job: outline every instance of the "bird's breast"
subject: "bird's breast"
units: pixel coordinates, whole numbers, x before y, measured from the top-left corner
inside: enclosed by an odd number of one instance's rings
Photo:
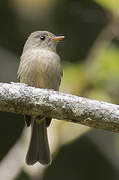
[[[46,50],[37,50],[30,52],[31,53],[25,52],[28,53],[22,56],[25,56],[21,58],[26,59],[26,61],[22,62],[22,69],[20,81],[28,84],[29,85],[36,87],[59,90],[59,82],[61,78],[61,68],[60,59],[58,55],[54,52]]]

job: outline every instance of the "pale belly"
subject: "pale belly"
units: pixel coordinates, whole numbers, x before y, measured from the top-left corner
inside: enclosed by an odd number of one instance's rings
[[[33,60],[33,58],[29,61],[25,61],[24,65],[22,62],[22,67],[20,73],[20,82],[26,83],[27,84],[31,86],[42,88],[58,90],[59,88],[60,83],[61,79],[61,66],[59,56],[55,55],[57,56],[53,55],[55,56],[47,56],[49,57],[43,56],[36,56]]]

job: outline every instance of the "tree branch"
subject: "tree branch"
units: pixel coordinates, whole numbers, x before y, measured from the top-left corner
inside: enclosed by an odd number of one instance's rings
[[[119,132],[119,106],[101,101],[93,100],[64,93],[56,92],[56,91],[37,88],[31,87],[24,84],[18,83],[10,83],[12,84],[4,83],[0,83],[0,111],[12,112],[14,113],[30,115],[34,116],[41,115],[54,118],[73,122],[78,123],[92,127],[99,128],[111,131],[118,132]]]

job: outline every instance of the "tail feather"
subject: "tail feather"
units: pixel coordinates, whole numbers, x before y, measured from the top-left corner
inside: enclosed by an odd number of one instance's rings
[[[35,120],[32,124],[32,127],[31,138],[28,151],[26,157],[26,162],[28,165],[32,165],[36,163],[37,161],[44,165],[49,164],[51,160],[49,147],[47,135],[47,131],[46,122],[44,121],[40,124],[38,124]]]

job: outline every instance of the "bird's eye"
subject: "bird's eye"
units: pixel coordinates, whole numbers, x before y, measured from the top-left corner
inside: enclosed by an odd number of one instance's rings
[[[41,36],[40,37],[41,40],[45,40],[45,36],[43,35]]]

